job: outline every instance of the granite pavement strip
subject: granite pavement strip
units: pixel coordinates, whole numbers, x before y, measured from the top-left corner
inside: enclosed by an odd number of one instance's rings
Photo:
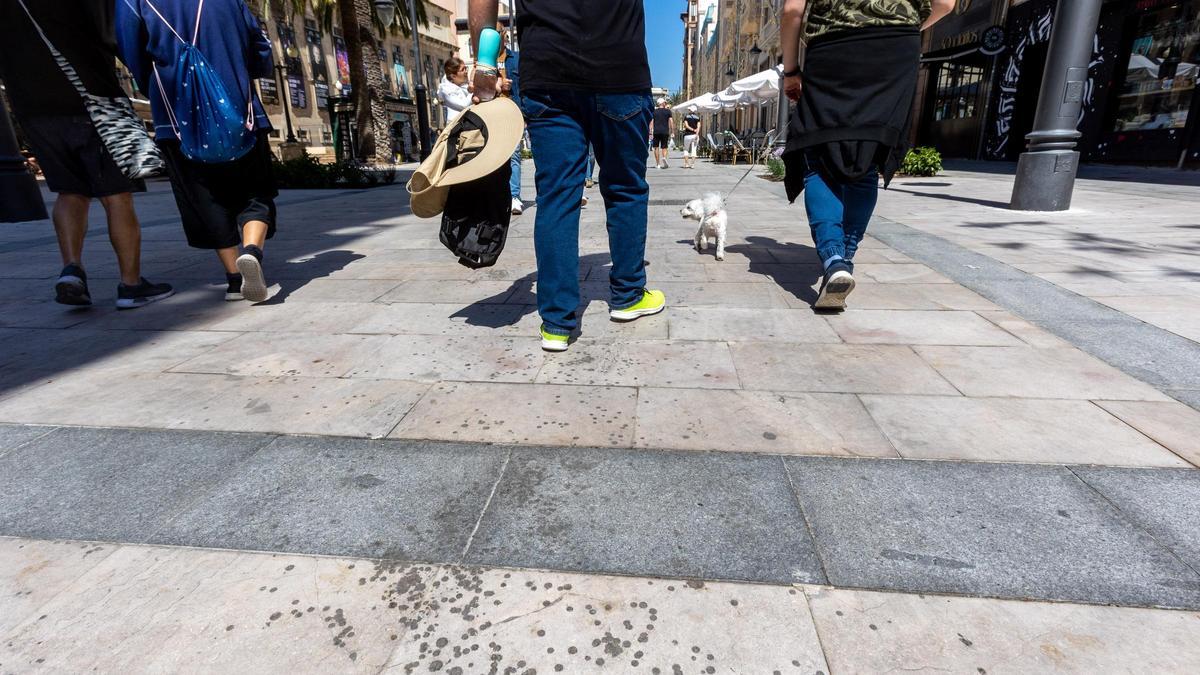
[[[600,208],[585,208],[582,232],[583,336],[567,355],[545,356],[534,348],[531,214],[518,219],[501,265],[477,274],[446,261],[430,224],[408,217],[397,188],[282,195],[285,232],[267,248],[274,297],[259,307],[220,302],[210,257],[184,247],[163,185],[140,197],[147,275],[177,283],[178,297],[134,313],[110,311],[113,260],[95,227],[87,256],[97,308],[68,312],[46,300],[58,264],[42,223],[0,231],[0,423],[2,534],[9,570],[0,670],[55,663],[188,670],[259,659],[264,667],[334,663],[344,668],[525,666],[548,670],[659,663],[699,672],[743,666],[833,672],[917,667],[1090,670],[1118,659],[1159,671],[1195,671],[1197,654],[1177,647],[1198,621],[1197,523],[1200,424],[1188,371],[1162,367],[1189,351],[1189,225],[1170,218],[1136,234],[1116,209],[1142,210],[1134,186],[1111,198],[1108,181],[1080,190],[1076,204],[1147,245],[1149,253],[1087,231],[1088,220],[1024,223],[945,208],[929,195],[885,196],[880,239],[869,238],[858,256],[860,288],[846,314],[820,317],[806,309],[819,273],[797,208],[784,205],[776,185],[750,178],[730,197],[731,241],[724,264],[694,252],[678,206],[702,190],[731,186],[742,172],[704,165],[694,172],[652,172],[650,275],[673,301],[663,319],[613,326],[602,313],[607,260]],[[975,278],[962,272],[963,251],[980,252],[1028,274],[1143,322],[1079,314],[1077,302],[1062,303],[1069,323],[1134,337],[1115,351],[1000,287],[1047,289],[993,265]],[[306,596],[335,594],[391,616],[356,624],[333,607],[304,599],[248,620],[295,569],[318,569],[305,577]],[[607,607],[575,627],[559,595],[568,583],[636,604],[618,618]],[[631,625],[673,602],[687,621],[639,660]],[[533,609],[478,624],[498,637],[483,645],[469,625],[508,597]],[[602,626],[607,631],[559,657],[528,641],[547,636],[573,641]],[[1099,250],[1120,279],[1071,275]],[[949,177],[967,195],[1005,180],[966,173]],[[1137,369],[1144,344],[1166,345],[1153,366]],[[249,650],[234,614],[271,647]],[[439,445],[418,439],[496,443],[514,446]],[[1155,190],[1189,200],[1193,187]],[[992,599],[1005,597],[1090,603],[1083,605]],[[901,464],[884,458],[952,460]],[[897,184],[914,194],[933,185]]]

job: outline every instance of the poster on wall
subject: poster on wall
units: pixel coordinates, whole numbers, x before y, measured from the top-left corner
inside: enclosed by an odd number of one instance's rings
[[[278,87],[276,81],[272,78],[258,78],[258,84],[261,101],[266,104],[279,105]]]
[[[1035,0],[1010,9],[1005,47],[997,57],[994,95],[988,112],[984,156],[993,160],[1014,160],[1026,147],[1025,135],[1031,131],[1048,46],[1051,35],[1056,4],[1055,0]],[[1106,54],[1106,41],[1097,37],[1094,41],[1093,54],[1084,90],[1080,124],[1085,136],[1094,136],[1099,119],[1097,112],[1098,102],[1103,100],[1112,59]],[[1099,31],[1102,35],[1108,29],[1102,20]]]
[[[337,70],[338,74],[337,83],[342,93],[347,94],[351,91],[351,74],[348,51],[345,43],[341,36],[335,35],[334,41]]]
[[[308,98],[306,88],[302,79],[298,77],[289,75],[288,78],[291,104],[293,108],[300,109],[308,108]]]

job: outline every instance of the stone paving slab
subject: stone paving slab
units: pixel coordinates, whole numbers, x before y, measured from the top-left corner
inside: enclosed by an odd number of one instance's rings
[[[36,426],[0,424],[0,456],[20,447],[26,443],[33,441],[53,431],[55,427],[45,426]]]
[[[390,434],[390,438],[427,439],[448,441],[600,447],[627,447],[631,445],[638,412],[638,390],[624,387],[585,387],[565,385],[541,386],[526,384],[489,383],[440,383],[432,387],[411,414],[405,416]]]
[[[670,575],[741,580],[770,579],[821,584],[824,578],[801,514],[777,459],[722,455],[676,455],[665,463],[646,453],[622,451],[564,450],[551,455],[537,449],[516,449],[465,560],[470,564],[546,567],[565,570]],[[711,481],[720,475],[719,490]]]
[[[538,383],[619,386],[647,386],[688,388],[739,389],[739,377],[727,344],[716,342],[649,341],[592,342],[579,341],[568,352],[548,357],[537,378]]]
[[[637,446],[645,448],[754,452],[778,454],[894,457],[899,456],[855,396],[844,394],[816,394],[718,390],[641,388],[637,400]]]
[[[987,398],[983,399],[935,396],[888,396],[863,394],[861,399],[875,421],[905,459],[945,459],[979,461],[1010,461],[1034,463],[1080,463],[1125,466],[1183,467],[1189,465],[1182,458],[1108,414],[1092,402],[1043,399]]]
[[[273,439],[264,435],[71,428],[60,428],[0,457],[0,534],[47,538],[64,537],[117,541],[139,541],[164,526],[192,501],[228,479],[237,466]]]
[[[918,346],[913,349],[967,397],[999,397],[1169,401],[1168,397],[1149,385],[1133,379],[1104,362],[1074,348],[1038,349],[1027,347],[984,347]]]
[[[36,616],[39,608],[69,587],[82,575],[117,550],[115,546],[85,542],[47,541],[32,539],[13,539],[0,537],[0,637],[29,617]],[[0,658],[0,668],[7,664]]]
[[[1021,344],[1018,339],[972,312],[953,311],[887,310],[868,310],[850,309],[830,323],[846,343],[859,344],[1007,346]]]
[[[1020,481],[1005,480],[1012,469],[999,465],[934,462],[863,461],[809,458],[785,460],[832,585],[910,591],[935,587],[945,592],[1027,599],[1038,598],[1169,607],[1200,606],[1200,575],[1092,491],[1067,469],[1059,467],[1022,467]],[[1184,520],[1196,520],[1195,511]]]
[[[739,375],[748,389],[842,393],[944,394],[956,396],[959,392],[907,346],[887,345],[780,345],[764,343],[735,343],[731,348]]]
[[[1194,570],[1200,572],[1200,506],[1200,472],[1187,470],[1165,471],[1151,471],[1102,467],[1074,467],[1074,473],[1116,506],[1133,522],[1175,553]]]
[[[807,597],[832,673],[864,673],[923,671],[989,674],[1045,672],[1091,674],[1105,672],[1186,673],[1200,668],[1200,651],[1192,637],[1200,630],[1200,613],[993,600],[856,591],[812,589]]]
[[[449,562],[460,558],[504,464],[504,453],[465,452],[461,447],[420,443],[403,445],[314,437],[281,437],[240,465],[237,477],[193,503],[146,539],[152,543]]]
[[[1123,421],[1196,466],[1200,466],[1200,412],[1188,406],[1173,402],[1166,403],[1126,401],[1102,401],[1097,404]]]

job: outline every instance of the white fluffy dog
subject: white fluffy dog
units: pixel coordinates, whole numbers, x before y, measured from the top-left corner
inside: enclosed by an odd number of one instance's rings
[[[699,221],[699,227],[695,236],[694,245],[697,251],[703,253],[709,246],[710,242],[715,241],[716,249],[715,258],[719,261],[724,261],[728,218],[724,206],[724,201],[720,194],[714,193],[707,193],[701,198],[690,201],[681,211],[681,215],[686,219]]]

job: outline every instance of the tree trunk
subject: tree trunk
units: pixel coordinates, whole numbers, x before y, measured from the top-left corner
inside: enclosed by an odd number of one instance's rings
[[[390,164],[392,160],[389,125],[389,117],[383,97],[383,80],[379,65],[379,44],[373,30],[370,0],[341,0],[338,5],[350,63],[352,94],[357,110],[358,147],[357,152],[359,158],[370,163]]]

